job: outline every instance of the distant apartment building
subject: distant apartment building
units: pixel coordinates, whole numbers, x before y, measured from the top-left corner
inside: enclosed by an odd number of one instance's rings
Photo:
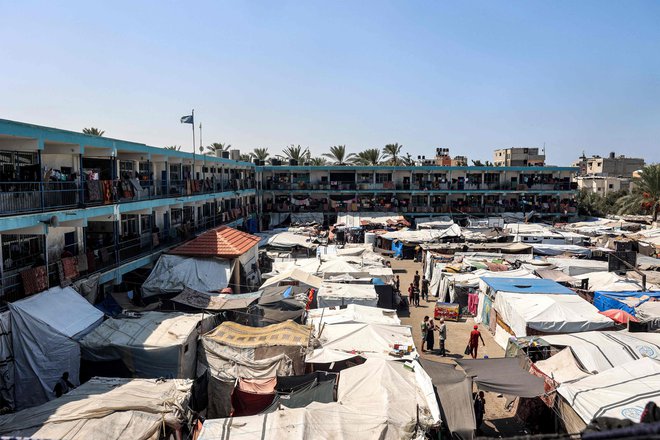
[[[611,152],[608,157],[603,157],[596,155],[587,158],[584,154],[571,165],[580,169],[579,174],[581,175],[604,176],[628,178],[632,177],[634,172],[639,170],[644,167],[645,163],[644,158],[631,158],[624,155],[616,156],[615,152]]]
[[[613,192],[617,192],[622,190],[629,191],[631,188],[631,178],[624,178],[609,176],[584,175],[576,177],[577,186],[580,191],[584,189],[602,196],[605,196]]]
[[[521,148],[508,148],[495,150],[493,162],[494,166],[545,166],[545,153],[540,153],[538,148]]]

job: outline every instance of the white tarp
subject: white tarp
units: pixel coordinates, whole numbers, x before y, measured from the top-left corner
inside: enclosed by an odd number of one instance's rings
[[[439,288],[440,298],[442,299],[449,295],[449,302],[455,302],[456,298],[455,286],[474,287],[479,287],[480,277],[493,277],[516,278],[538,278],[526,269],[520,268],[508,271],[491,271],[484,269],[479,269],[473,272],[467,273],[442,273]]]
[[[554,256],[564,254],[578,255],[590,258],[592,254],[591,249],[582,246],[570,244],[552,244],[534,243],[530,243],[533,248],[535,255],[543,255]]]
[[[365,306],[376,307],[378,300],[378,296],[374,285],[370,284],[349,284],[341,283],[323,282],[317,294],[318,308],[329,307],[337,307],[350,304],[356,304]]]
[[[396,224],[405,220],[403,216],[397,214],[392,215],[377,213],[354,212],[356,213],[342,213],[338,214],[336,225],[342,225],[351,228],[359,228],[363,226],[362,223],[377,225]]]
[[[587,424],[597,417],[611,417],[619,419],[628,419],[634,422],[638,423],[645,406],[651,400],[660,406],[660,361],[647,358],[643,358],[634,361],[628,362],[598,374],[583,378],[575,382],[562,384],[557,391],[583,420]]]
[[[611,368],[633,360],[648,357],[655,359],[660,359],[660,333],[630,333],[626,331],[594,331],[575,334],[549,335],[541,336],[545,341],[554,346],[565,347],[570,347],[573,353],[585,370],[594,373],[602,372]]]
[[[303,440],[311,438],[338,439],[374,438],[383,440],[424,439],[426,431],[440,422],[440,414],[430,378],[416,361],[411,362],[415,372],[406,369],[401,362],[386,362],[376,359],[368,359],[364,364],[343,370],[339,378],[336,403],[313,403],[303,408],[284,408],[271,413],[230,419],[206,420],[198,440],[216,440],[223,439],[260,440],[266,438],[284,438],[292,440]]]
[[[322,308],[309,310],[307,314],[307,325],[313,325],[315,329],[320,329],[322,323],[331,324],[356,322],[363,323],[376,323],[400,325],[401,323],[395,310],[385,309],[374,307],[370,307],[354,304],[350,304],[345,308]]]
[[[534,365],[543,373],[558,383],[562,383],[576,380],[590,375],[590,373],[586,372],[580,368],[570,348],[567,347],[556,354],[545,360],[537,361]]]
[[[445,229],[453,225],[454,221],[450,217],[445,216],[441,217],[432,217],[416,218],[416,221],[415,221],[417,229]]]
[[[109,319],[97,327],[80,341],[83,359],[95,362],[122,360],[134,377],[149,378],[194,378],[198,331],[197,326],[203,318],[202,314],[147,312],[137,318]]]
[[[300,234],[289,231],[283,231],[271,236],[267,242],[268,247],[290,249],[297,247],[300,247],[308,249],[315,249],[318,245],[312,242],[311,234]]]
[[[297,282],[301,285],[304,285],[318,289],[321,285],[323,279],[297,268],[295,268],[287,272],[283,272],[268,279],[262,284],[261,289],[272,285],[276,286],[282,282],[288,284],[293,281]]]
[[[592,272],[580,275],[575,275],[575,278],[582,279],[588,279],[588,290],[592,291],[615,292],[629,292],[642,291],[642,284],[640,280],[624,276],[620,276],[612,272]],[[647,283],[647,290],[655,291],[660,290],[660,286],[651,283]]]
[[[346,273],[352,273],[363,272],[363,269],[358,265],[350,263],[344,259],[340,258],[331,258],[326,261],[322,261],[318,269],[318,272],[323,274],[328,273],[333,273],[337,274]]]
[[[360,356],[366,358],[380,358],[388,360],[414,360],[418,355],[413,341],[411,328],[407,326],[400,326],[385,324],[346,323],[325,325],[319,339],[321,347],[314,350],[307,356],[306,363],[330,363]],[[401,358],[393,357],[389,353],[394,350],[394,345],[399,345],[412,347],[412,351]]]
[[[163,254],[159,259],[149,276],[142,286],[142,294],[144,298],[165,294],[181,293],[185,287],[202,292],[209,292],[218,291],[228,286],[231,273],[230,261],[222,259],[186,257]]]
[[[640,305],[635,308],[636,316],[640,319],[644,320],[648,320],[660,318],[660,301],[646,301]]]
[[[577,295],[537,294],[523,294],[499,291],[496,297],[493,306],[504,323],[510,327],[516,337],[527,336],[527,328],[546,333],[559,333],[582,332],[607,328],[614,325],[613,321],[605,316],[598,313],[598,309]]]
[[[172,428],[180,426],[185,420],[192,381],[177,380],[173,381],[134,379],[94,378],[59,398],[36,407],[30,408],[16,413],[0,416],[0,435],[11,437],[49,439],[85,440],[94,439],[120,440],[127,439],[157,439],[164,424]]]
[[[75,385],[79,385],[80,351],[78,340],[101,322],[104,315],[70,287],[65,288],[55,287],[46,291],[9,304],[12,320],[12,343],[15,359],[15,388],[16,408],[20,409],[40,404],[55,398],[54,387],[64,372],[68,372],[70,381]]]
[[[460,226],[454,224],[445,229],[432,229],[395,231],[382,234],[380,237],[391,240],[398,240],[410,243],[427,243],[446,238],[460,237],[462,232]]]
[[[608,268],[608,263],[605,261],[601,261],[577,258],[569,258],[547,257],[546,259],[547,263],[554,265],[566,274],[570,276],[575,276],[592,272],[607,272]]]

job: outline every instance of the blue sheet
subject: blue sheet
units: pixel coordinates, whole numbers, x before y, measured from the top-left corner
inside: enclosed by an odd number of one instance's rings
[[[501,291],[517,293],[544,294],[576,294],[574,291],[552,280],[546,279],[524,278],[508,278],[486,277],[480,278],[490,287],[496,291]]]
[[[594,294],[594,298],[593,305],[601,311],[613,309],[619,309],[625,311],[634,316],[635,316],[635,308],[645,302],[650,298],[660,298],[660,292],[612,292],[596,291]],[[627,298],[628,302],[624,302]]]

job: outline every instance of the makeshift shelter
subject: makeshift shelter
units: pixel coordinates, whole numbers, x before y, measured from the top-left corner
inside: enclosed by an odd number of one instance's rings
[[[391,310],[354,304],[348,304],[346,308],[330,307],[309,310],[307,316],[307,324],[312,326],[319,330],[323,324],[354,323],[374,323],[400,325],[401,323],[395,310]]]
[[[220,294],[201,292],[185,287],[183,292],[170,300],[174,302],[195,309],[212,311],[235,310],[246,309],[261,297],[262,291],[239,294]]]
[[[566,347],[558,353],[545,360],[537,361],[534,365],[539,371],[559,384],[566,382],[574,381],[590,375],[591,373],[584,371],[580,366],[578,361],[569,347]]]
[[[627,362],[645,357],[660,359],[660,333],[630,333],[626,331],[594,331],[575,334],[544,335],[543,340],[555,347],[570,347],[576,359],[584,370],[591,373],[599,373]]]
[[[372,307],[376,307],[378,302],[378,295],[373,284],[351,284],[323,282],[317,294],[318,307],[335,307],[344,306],[350,304],[355,304]]]
[[[611,309],[619,309],[635,316],[637,307],[653,298],[657,301],[660,297],[660,291],[650,292],[628,292],[624,291],[620,292],[613,292],[595,291],[593,299],[593,305],[601,311],[605,311]]]
[[[467,375],[472,377],[479,389],[486,391],[508,395],[522,397],[536,397],[545,393],[543,379],[533,375],[521,368],[519,359],[506,357],[504,358],[470,359],[458,359],[454,361],[464,369]]]
[[[169,254],[199,258],[221,258],[232,262],[233,278],[231,282],[234,286],[234,292],[240,292],[242,286],[257,286],[260,281],[260,276],[257,262],[259,237],[225,226],[221,226],[202,233],[197,237],[169,251]]]
[[[454,224],[444,229],[433,229],[411,230],[404,230],[388,232],[380,236],[384,239],[400,241],[407,245],[412,244],[422,244],[437,241],[444,239],[460,237],[462,233],[460,226]]]
[[[261,288],[272,286],[287,286],[285,285],[302,286],[318,289],[321,285],[322,279],[309,273],[308,273],[296,268],[289,271],[281,273],[268,279],[262,284]]]
[[[320,346],[307,355],[306,363],[330,363],[350,359],[354,357],[373,358],[379,358],[389,360],[414,360],[418,355],[412,337],[411,327],[385,324],[351,323],[331,324],[325,325],[319,337]]]
[[[581,432],[587,424],[597,417],[608,417],[628,419],[634,422],[639,422],[645,405],[651,400],[660,406],[660,361],[648,358],[643,358],[625,363],[595,375],[586,377],[573,382],[561,384],[557,391],[563,398],[559,408],[568,432]],[[571,412],[580,417],[569,417]]]
[[[201,292],[218,292],[229,285],[231,270],[230,264],[228,260],[212,258],[197,258],[165,254],[161,256],[141,288],[143,299],[163,295],[172,295],[181,293],[186,287]]]
[[[639,322],[639,320],[627,312],[623,310],[619,309],[608,309],[610,310],[600,311],[599,313],[611,319],[615,322],[619,324],[626,324],[630,321],[635,322]]]
[[[660,301],[647,301],[636,307],[636,316],[643,320],[650,320],[660,318]]]
[[[195,356],[200,323],[204,316],[199,314],[164,313],[151,311],[134,318],[108,319],[88,334],[80,341],[82,349],[82,359],[91,363],[90,368],[93,373],[95,366],[102,369],[104,364],[121,361],[132,377],[145,378],[194,378],[195,368]]]
[[[104,315],[70,287],[63,288],[54,287],[46,291],[8,304],[12,321],[12,344],[15,362],[15,405],[18,410],[40,404],[55,398],[54,387],[64,372],[68,372],[70,381],[75,385],[79,385],[80,353],[79,340],[101,323]]]
[[[249,324],[254,327],[261,327],[279,323],[291,320],[298,323],[302,323],[302,318],[305,312],[308,299],[306,289],[301,292],[301,287],[287,286],[271,286],[264,289],[262,294],[258,301],[250,306],[247,311]]]
[[[577,275],[574,277],[581,279],[588,279],[588,289],[591,291],[616,292],[625,292],[642,291],[643,287],[640,279],[617,275],[616,273],[610,272],[593,272],[581,275]],[[647,283],[647,290],[654,291],[660,291],[660,287],[652,283]]]
[[[232,322],[225,322],[209,333],[202,336],[201,342],[198,346],[198,361],[197,376],[201,375],[204,371],[209,370],[212,377],[225,381],[233,381],[238,378],[264,378],[300,374],[304,373],[304,356],[309,343],[310,329],[306,326],[297,324],[291,321],[280,323],[261,328],[245,326]]]
[[[159,380],[100,378],[94,378],[57,399],[38,406],[14,413],[0,416],[0,435],[10,438],[59,439],[75,440],[102,439],[112,440],[135,439],[158,439],[163,429],[168,428],[164,434],[177,430],[186,421],[192,381],[182,380]]]

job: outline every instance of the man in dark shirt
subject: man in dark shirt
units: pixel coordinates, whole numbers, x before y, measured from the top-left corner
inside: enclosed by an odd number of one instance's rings
[[[480,428],[483,422],[484,417],[485,413],[485,399],[483,391],[479,391],[477,395],[474,400],[474,409],[476,421],[476,427],[478,432],[480,432]]]
[[[416,271],[413,279],[413,283],[416,289],[419,290],[420,284],[420,276],[418,272],[419,271]]]
[[[421,292],[422,298],[428,301],[429,287],[429,280],[425,277],[423,277],[422,280],[422,287]]]

